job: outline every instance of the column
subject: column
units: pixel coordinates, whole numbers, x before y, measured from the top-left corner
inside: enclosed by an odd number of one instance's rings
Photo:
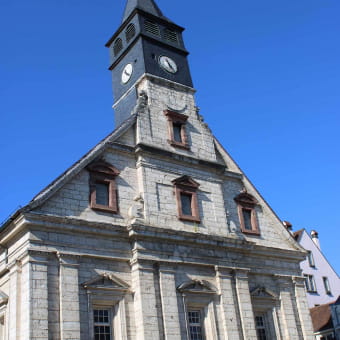
[[[136,259],[131,263],[132,269],[132,289],[135,293],[134,300],[136,335],[136,340],[157,340],[160,338],[159,334],[158,317],[156,303],[154,275],[154,270],[151,264],[145,263],[141,264]]]
[[[165,265],[161,265],[159,270],[160,276],[160,286],[162,306],[162,310],[164,326],[165,340],[181,340],[178,305],[175,278],[175,270]]]
[[[303,277],[293,277],[293,281],[295,288],[295,294],[297,306],[298,311],[301,324],[302,333],[305,340],[312,340],[314,339],[312,322],[309,310],[305,288],[305,281]]]
[[[243,334],[244,339],[249,340],[257,340],[254,317],[252,306],[248,280],[248,270],[238,269],[235,272],[236,283],[236,287],[238,303],[239,311],[240,315]]]
[[[220,296],[221,300],[221,317],[223,324],[224,335],[224,339],[242,340],[242,336],[238,326],[239,325],[236,307],[236,296],[234,295],[233,280],[233,275],[230,269],[226,269],[221,267],[215,266],[216,274],[216,278]]]
[[[60,336],[61,340],[80,340],[80,324],[79,301],[79,293],[78,270],[79,265],[77,256],[63,255],[65,254],[58,253],[59,263],[60,267],[59,276],[60,319]]]
[[[298,327],[296,320],[296,317],[294,309],[293,300],[294,296],[292,291],[293,285],[291,277],[287,276],[278,276],[278,282],[280,289],[281,312],[283,320],[283,325],[282,330],[284,335],[284,339],[291,340],[301,340],[299,336]]]

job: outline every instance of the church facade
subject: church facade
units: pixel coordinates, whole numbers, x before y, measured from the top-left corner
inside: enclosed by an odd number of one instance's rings
[[[0,339],[33,340],[43,339],[80,340],[190,340],[312,340],[313,334],[300,263],[307,255],[290,234],[260,194],[214,136],[198,112],[181,27],[164,16],[153,0],[128,0],[122,24],[107,44],[111,57],[111,67],[115,104],[116,129],[34,198],[29,204],[12,215],[2,227],[0,235]]]

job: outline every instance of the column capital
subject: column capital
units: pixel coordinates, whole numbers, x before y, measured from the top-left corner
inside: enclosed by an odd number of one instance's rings
[[[75,267],[79,266],[79,261],[81,257],[81,256],[74,254],[65,253],[57,252],[56,255],[59,261],[60,265],[67,266],[75,266]]]
[[[250,271],[250,269],[246,268],[236,268],[234,269],[235,277],[238,279],[248,280],[248,275]]]
[[[293,278],[291,276],[287,275],[282,275],[278,274],[276,275],[275,276],[276,280],[282,288],[283,287],[291,287],[293,282]]]
[[[292,279],[294,284],[296,285],[294,286],[305,287],[305,278],[302,276],[294,276]]]

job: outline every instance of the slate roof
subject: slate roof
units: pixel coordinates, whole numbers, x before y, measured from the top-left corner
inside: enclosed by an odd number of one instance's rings
[[[152,14],[165,20],[169,22],[172,22],[167,18],[165,17],[157,5],[154,1],[155,0],[127,0],[122,22],[124,22],[129,16],[133,11],[133,10],[137,8],[146,12]]]

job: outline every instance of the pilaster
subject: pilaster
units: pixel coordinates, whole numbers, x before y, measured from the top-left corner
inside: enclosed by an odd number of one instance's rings
[[[164,325],[165,340],[181,340],[179,317],[177,297],[176,287],[175,280],[175,270],[172,268],[165,265],[161,265],[159,269],[160,277],[160,285],[162,305],[162,314]]]
[[[301,340],[299,336],[298,327],[296,320],[296,317],[294,309],[293,300],[294,297],[293,292],[293,283],[291,277],[282,276],[278,276],[277,279],[280,289],[281,312],[283,320],[283,329],[284,339],[291,340]]]
[[[303,337],[304,340],[313,340],[314,338],[313,331],[313,327],[309,310],[305,288],[305,283],[303,277],[293,277],[293,281],[295,289],[295,295],[301,326]]]
[[[60,336],[61,340],[80,340],[80,323],[79,300],[79,293],[78,270],[79,265],[77,256],[69,255],[58,253],[59,263],[60,268],[59,273],[59,284],[60,306]]]
[[[48,260],[45,256],[31,255],[29,259],[30,269],[31,271],[30,276],[30,318],[31,322],[30,329],[30,340],[48,340],[48,276]],[[22,332],[21,338],[25,340],[25,332]],[[23,262],[23,272],[25,267]]]
[[[9,321],[8,326],[8,339],[19,340],[20,338],[20,319],[21,299],[20,295],[21,291],[21,262],[15,261],[9,268],[9,309],[8,313],[9,317],[8,316]]]
[[[216,276],[221,302],[220,306],[221,310],[221,317],[223,324],[223,329],[224,339],[227,340],[231,339],[234,340],[242,340],[239,328],[239,325],[236,307],[236,297],[234,293],[233,280],[233,274],[231,270],[223,268],[216,266],[215,268],[216,272]]]
[[[251,298],[249,289],[248,274],[248,270],[238,269],[235,272],[236,286],[237,296],[243,334],[243,338],[247,340],[257,340],[257,337],[255,327],[254,315],[252,307]]]
[[[132,289],[135,293],[134,300],[136,335],[136,340],[156,340],[160,339],[159,332],[158,317],[156,303],[157,305],[156,298],[154,276],[154,269],[151,263],[141,263],[136,260],[131,263],[132,269]]]

